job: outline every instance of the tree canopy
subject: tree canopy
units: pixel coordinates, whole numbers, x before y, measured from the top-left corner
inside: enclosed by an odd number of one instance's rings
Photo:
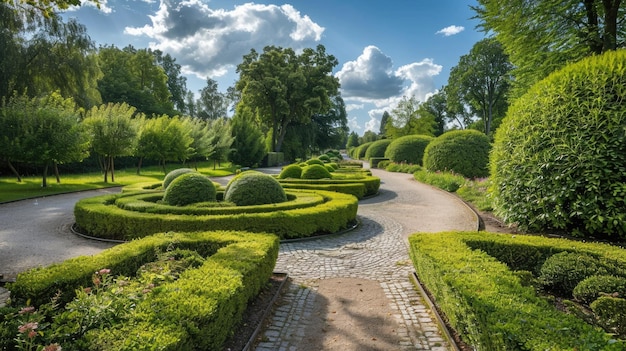
[[[310,124],[313,115],[327,113],[332,106],[330,97],[338,94],[339,85],[338,79],[331,75],[332,69],[339,63],[334,56],[326,54],[325,47],[319,44],[315,50],[308,48],[298,55],[293,49],[271,46],[267,46],[260,54],[253,49],[250,53],[244,56],[243,61],[237,68],[240,78],[235,87],[241,94],[241,103],[258,112],[262,122],[271,132],[271,151],[280,151],[290,124],[295,123]]]

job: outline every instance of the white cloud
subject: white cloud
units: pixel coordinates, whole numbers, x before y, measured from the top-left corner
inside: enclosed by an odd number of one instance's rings
[[[364,104],[347,104],[346,107],[346,111],[349,112],[349,111],[362,109],[364,108]]]
[[[356,117],[350,117],[352,118],[348,118],[348,127],[353,131],[361,130],[362,129],[358,123],[358,118]]]
[[[340,80],[341,85],[342,95],[346,97],[354,97],[366,99],[385,99],[398,94],[402,88],[402,80],[393,73],[393,63],[391,59],[374,46],[367,46],[356,60],[344,63],[340,71],[336,73],[336,77]]]
[[[421,61],[402,66],[396,72],[397,75],[411,82],[410,85],[405,89],[404,96],[414,96],[421,101],[425,101],[428,95],[435,91],[435,87],[433,77],[439,74],[443,67],[434,63],[432,59],[425,59]]]
[[[224,75],[242,61],[242,57],[253,48],[260,52],[266,45],[272,45],[297,49],[314,46],[321,38],[324,28],[315,23],[307,15],[303,16],[291,5],[287,4],[280,6],[249,3],[236,6],[231,10],[211,8],[201,0],[161,0],[159,10],[150,17],[152,23],[141,27],[127,27],[124,33],[136,36],[145,36],[154,40],[150,47],[172,54],[183,67],[184,72],[196,74],[200,77],[216,77]]]
[[[372,115],[370,115],[370,119],[365,125],[365,131],[371,131],[377,133],[380,131],[380,120],[379,120],[375,117]]]
[[[435,34],[442,34],[445,36],[450,36],[455,35],[463,31],[464,31],[465,28],[462,26],[451,25],[451,26],[446,27],[436,32]]]
[[[89,6],[97,8],[102,12],[106,14],[109,14],[113,12],[112,8],[108,6],[108,1],[106,0],[99,0],[99,2],[98,3],[91,1],[84,1],[79,5],[75,5],[69,6],[67,10],[65,11],[78,11],[81,7],[82,6]]]

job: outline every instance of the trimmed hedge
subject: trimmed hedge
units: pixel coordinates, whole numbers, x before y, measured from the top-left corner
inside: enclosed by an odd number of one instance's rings
[[[323,197],[324,202],[315,206],[286,210],[277,210],[269,212],[254,212],[257,206],[247,206],[248,212],[222,215],[155,214],[125,210],[114,204],[118,199],[130,194],[105,195],[79,200],[75,206],[74,212],[77,226],[87,234],[108,239],[129,240],[160,232],[175,231],[195,231],[209,228],[223,230],[236,230],[274,233],[283,239],[307,237],[322,233],[333,233],[345,228],[356,218],[358,200],[353,196],[334,192],[302,190],[298,191],[290,191],[291,196],[314,193]],[[234,212],[241,211],[236,206]],[[275,206],[279,204],[268,205]]]
[[[175,206],[184,206],[194,203],[203,202],[216,201],[216,189],[212,181],[207,177],[199,173],[194,172],[182,174],[175,178],[166,189],[163,198],[163,202]]]
[[[398,163],[406,163],[420,165],[420,167],[423,163],[424,152],[427,146],[434,138],[426,135],[408,135],[393,140],[386,150],[384,156],[393,162]]]
[[[410,236],[410,254],[420,280],[433,296],[438,306],[464,341],[476,349],[493,351],[530,350],[624,350],[626,345],[625,341],[612,339],[608,334],[572,316],[559,311],[545,299],[537,296],[533,287],[523,285],[519,274],[513,273],[511,269],[538,267],[555,252],[574,251],[603,256],[607,260],[626,265],[626,250],[604,244],[594,244],[539,237],[477,232],[448,232],[435,234],[421,233]]]
[[[191,173],[198,173],[194,170],[189,168],[180,168],[171,171],[164,177],[163,181],[163,185],[162,185],[164,189],[168,189],[167,188],[171,182],[180,176],[184,174]]]
[[[279,179],[294,178],[298,179],[301,177],[302,169],[303,168],[296,164],[292,164],[283,168],[280,173],[278,177]]]
[[[369,159],[371,169],[372,168],[379,168],[379,163],[386,161],[389,161],[389,159],[384,157],[373,157]],[[383,168],[382,166],[381,168]]]
[[[257,172],[244,172],[230,181],[227,186],[224,195],[224,200],[228,202],[234,203],[238,206],[246,206],[270,204],[285,202],[287,199],[285,192],[276,179],[270,175]]]
[[[355,153],[356,159],[361,159],[365,158],[365,157],[367,150],[374,142],[368,142],[362,144],[356,148]]]
[[[503,122],[496,132],[494,148],[491,157],[492,190],[495,201],[495,212],[508,223],[517,223],[522,230],[548,232],[565,232],[582,237],[606,238],[615,241],[626,240],[626,132],[624,128],[626,121],[626,50],[618,50],[587,58],[565,67],[539,82],[511,105]]]
[[[468,178],[474,178],[487,177],[489,174],[488,166],[489,160],[489,154],[491,147],[489,137],[477,130],[455,130],[444,133],[430,142],[426,148],[424,154],[423,166],[428,170],[433,172],[442,171],[446,171],[456,173]]]
[[[374,142],[368,147],[364,155],[365,159],[369,161],[371,158],[376,157],[385,157],[385,152],[387,148],[391,143],[393,139],[382,139]]]
[[[317,190],[332,191],[347,194],[353,195],[359,199],[365,198],[366,189],[365,185],[361,183],[332,184],[310,183],[302,183],[280,182],[284,189],[294,189]]]
[[[362,184],[365,188],[365,192],[363,196],[372,196],[377,194],[380,187],[380,178],[373,176],[363,176],[365,177],[338,179],[335,178],[331,179],[291,179],[279,180],[279,182],[284,187],[289,184],[289,188],[295,188],[299,185],[309,186],[318,185],[335,185],[358,184]],[[338,188],[339,191],[341,188]],[[319,188],[324,190],[323,188]]]
[[[303,168],[301,175],[301,179],[323,179],[332,177],[330,173],[327,168],[323,165],[317,164],[311,164]]]

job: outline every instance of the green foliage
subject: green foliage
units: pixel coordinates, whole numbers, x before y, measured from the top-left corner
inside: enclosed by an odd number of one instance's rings
[[[312,165],[315,164],[320,165],[324,165],[324,161],[318,158],[312,158],[304,162],[308,165]]]
[[[593,275],[583,280],[578,284],[576,286],[573,291],[573,296],[579,301],[589,304],[591,303],[601,296],[608,295],[626,296],[626,278],[612,275]]]
[[[408,135],[392,140],[386,150],[384,156],[393,162],[400,163],[405,163],[422,165],[425,148],[434,138],[426,135]]]
[[[143,120],[141,124],[140,132],[137,145],[136,154],[141,159],[145,158],[160,161],[164,175],[166,172],[165,165],[166,161],[182,161],[188,159],[193,153],[191,146],[193,142],[191,135],[192,129],[192,125],[177,117],[171,118],[163,114],[162,116]],[[138,168],[139,173],[141,161]]]
[[[478,178],[488,176],[488,170],[489,154],[491,147],[489,139],[485,134],[475,130],[459,130],[447,132],[436,138],[428,144],[425,150],[424,159],[424,167],[430,171],[434,172],[439,171],[446,171],[456,173],[468,178]]]
[[[172,181],[182,175],[188,173],[195,173],[196,171],[192,169],[188,168],[179,168],[171,171],[164,177],[162,185],[163,189],[167,189]]]
[[[518,223],[521,228],[530,231],[564,231],[577,236],[590,236],[614,239],[626,239],[626,151],[626,136],[623,129],[626,124],[626,106],[623,102],[626,98],[626,51],[623,50],[585,59],[556,72],[536,85],[526,94],[514,102],[496,135],[494,149],[491,155],[492,190],[494,195],[496,214],[509,223]]]
[[[212,181],[207,177],[199,173],[192,172],[194,173],[186,173],[179,176],[174,179],[165,190],[163,201],[169,205],[178,206],[183,206],[199,202],[216,201],[216,189]]]
[[[380,163],[383,162],[389,161],[389,159],[384,157],[373,157],[369,159],[370,164],[370,168],[384,168],[380,166]]]
[[[319,156],[318,155],[318,159],[322,161],[324,163],[326,163],[330,162],[330,157],[328,155],[324,154],[323,154]]]
[[[456,192],[466,181],[464,177],[448,172],[431,172],[424,169],[414,172],[414,178],[419,181],[436,187],[444,190],[450,192]]]
[[[285,192],[276,179],[269,175],[256,172],[245,172],[228,183],[228,189],[225,193],[224,198],[225,201],[234,203],[238,206],[245,206],[280,203],[287,200]]]
[[[304,179],[317,179],[332,178],[330,172],[323,165],[315,164],[310,164],[302,169],[301,178]]]
[[[561,252],[550,257],[546,260],[540,270],[539,279],[543,286],[549,289],[565,295],[566,296],[571,296],[574,289],[580,282],[591,276],[600,274],[600,275],[609,273],[602,267],[598,259],[590,255],[576,252]]]
[[[390,139],[382,139],[374,142],[368,147],[365,153],[364,158],[369,161],[372,157],[385,157],[385,152],[388,146],[391,144],[392,140]]]
[[[251,111],[242,107],[237,109],[232,121],[232,134],[235,139],[232,145],[232,151],[230,155],[231,162],[246,167],[251,167],[260,164],[266,153],[263,133],[257,125],[256,119]]]
[[[622,338],[626,337],[626,299],[608,296],[602,296],[593,302],[590,306],[598,318],[600,324],[608,331],[617,335]]]
[[[388,118],[384,126],[381,125],[381,133],[384,129],[384,136],[391,139],[395,139],[403,136],[415,134],[434,135],[436,123],[434,115],[421,107],[421,103],[414,95],[409,98],[404,96],[391,113],[392,118]]]
[[[531,350],[623,350],[626,345],[623,340],[617,340],[571,315],[560,312],[547,300],[537,295],[534,287],[522,284],[519,274],[512,273],[511,268],[485,250],[490,247],[498,249],[502,257],[517,258],[516,254],[523,255],[527,252],[542,253],[538,255],[527,255],[526,266],[535,266],[550,252],[573,250],[592,253],[610,259],[626,263],[626,253],[623,249],[607,245],[531,236],[500,234],[477,232],[448,232],[444,233],[417,233],[409,237],[410,254],[420,281],[431,293],[450,324],[471,347],[490,351]]]
[[[361,159],[365,158],[366,153],[368,148],[374,143],[372,142],[365,142],[367,143],[363,143],[355,149],[354,156],[355,159]]]
[[[335,169],[332,165],[328,164],[325,164],[324,166],[327,170],[329,173],[333,173],[335,170]]]
[[[280,173],[278,177],[280,179],[294,178],[298,179],[301,177],[302,169],[303,168],[296,164],[292,164],[283,168]]]
[[[493,200],[488,191],[490,184],[490,179],[479,179],[469,180],[467,179],[456,192],[463,200],[472,203],[478,210],[490,212],[493,211]]]
[[[211,207],[202,209],[203,213],[196,215],[173,213],[165,215],[124,209],[117,205],[117,199],[137,194],[106,195],[81,200],[76,203],[74,211],[77,225],[83,232],[96,237],[121,240],[129,240],[165,231],[196,231],[211,228],[227,230],[240,230],[256,232],[270,232],[282,238],[294,238],[307,237],[321,233],[333,233],[348,226],[356,217],[358,202],[354,196],[334,192],[302,190],[298,191],[289,191],[288,195],[293,197],[304,196],[313,193],[323,197],[322,203],[314,199],[304,206],[280,209],[280,204],[249,206],[234,206],[229,213],[229,208]],[[193,206],[187,206],[192,212]],[[293,206],[286,202],[289,207]]]
[[[267,166],[270,167],[278,166],[284,163],[284,153],[280,152],[270,152],[266,154],[267,158]]]
[[[346,177],[342,177],[342,173],[335,173],[332,179],[325,178],[323,179],[285,179],[279,181],[283,187],[293,189],[310,189],[327,190],[354,195],[360,199],[366,196],[372,196],[377,194],[380,186],[380,178],[369,175],[352,175],[346,172]]]

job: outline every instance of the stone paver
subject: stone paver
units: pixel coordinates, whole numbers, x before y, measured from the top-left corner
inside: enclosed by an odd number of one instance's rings
[[[361,224],[358,229],[348,233],[311,240],[282,243],[275,271],[288,272],[293,282],[283,297],[282,303],[276,310],[256,349],[258,351],[281,350],[297,350],[303,339],[316,296],[316,284],[320,279],[339,278],[360,278],[378,281],[390,302],[390,309],[401,328],[396,332],[401,339],[400,350],[431,350],[438,351],[449,350],[450,346],[445,341],[431,312],[425,305],[422,298],[412,285],[408,277],[413,271],[406,243],[402,235],[402,226],[397,222],[385,216],[370,214],[360,217]]]

